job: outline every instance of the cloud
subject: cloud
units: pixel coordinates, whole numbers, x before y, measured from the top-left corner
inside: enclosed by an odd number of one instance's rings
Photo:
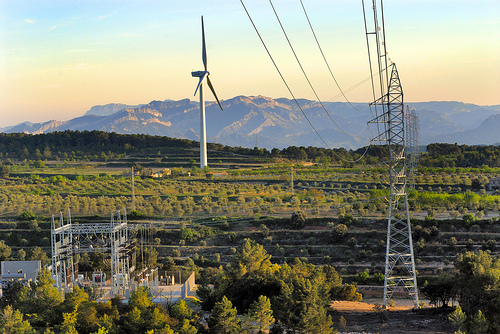
[[[25,22],[29,24],[33,24],[37,22],[36,21],[31,19],[25,19]]]
[[[98,20],[102,20],[107,19],[107,18],[115,15],[116,13],[116,11],[111,13],[110,14],[98,16],[96,19]]]
[[[67,25],[68,24],[58,24],[60,25],[55,25],[48,29],[50,30],[54,30]]]

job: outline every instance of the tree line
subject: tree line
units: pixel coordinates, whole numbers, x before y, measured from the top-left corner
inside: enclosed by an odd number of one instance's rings
[[[195,149],[199,146],[198,142],[191,140],[141,134],[120,134],[94,130],[90,131],[72,131],[65,131],[34,135],[21,133],[0,133],[0,151],[3,157],[10,157],[20,159],[51,159],[57,154],[90,155],[96,155],[99,159],[103,153],[132,153],[157,152],[158,148],[172,148]],[[303,161],[307,160],[322,163],[354,161],[362,157],[361,164],[373,164],[381,162],[388,157],[388,148],[384,145],[372,145],[354,150],[348,150],[344,148],[337,148],[329,149],[317,147],[292,146],[282,149],[277,149],[233,147],[216,143],[209,143],[208,148],[213,151],[223,153],[231,153],[264,158],[283,158]],[[487,146],[447,144],[434,143],[427,146],[427,154],[422,155],[421,166],[448,167],[479,167],[485,165],[492,167],[500,167],[500,147],[492,145]]]

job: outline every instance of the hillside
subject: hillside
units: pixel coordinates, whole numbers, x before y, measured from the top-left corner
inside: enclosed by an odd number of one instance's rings
[[[349,104],[340,102],[324,102],[327,114],[319,102],[303,99],[298,100],[301,110],[293,100],[282,98],[276,99],[260,96],[238,96],[221,102],[224,110],[220,110],[214,102],[206,104],[208,141],[233,146],[275,148],[282,148],[292,146],[310,146],[354,149],[368,145],[376,130],[375,127],[366,132],[366,123],[375,117],[366,103],[354,103],[352,108]],[[171,100],[153,101],[147,104],[135,106],[116,103],[93,107],[82,116],[66,121],[53,120],[42,123],[24,122],[2,130],[11,133],[17,132],[35,134],[69,130],[96,130],[126,134],[147,134],[194,140],[199,140],[199,114],[198,103],[187,99],[176,101]],[[496,128],[491,121],[499,122],[500,106],[480,106],[455,102],[426,102],[408,104],[416,109],[420,120],[420,142],[425,145],[434,142],[443,142],[473,145],[490,145],[499,141]],[[311,123],[319,134],[321,138],[314,132]]]

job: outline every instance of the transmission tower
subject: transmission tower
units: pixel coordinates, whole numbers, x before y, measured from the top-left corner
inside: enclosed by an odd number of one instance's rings
[[[408,178],[408,186],[415,190],[415,177],[418,167],[418,160],[420,152],[419,147],[419,119],[415,108],[409,109],[409,106],[407,104],[405,113],[406,123],[406,143],[405,141],[406,147],[405,152],[409,167]]]
[[[111,287],[110,291],[111,295],[118,294],[125,297],[130,291],[130,279],[129,254],[131,250],[131,245],[128,234],[128,229],[125,211],[122,216],[119,211],[111,213],[111,223],[87,223],[83,224],[71,223],[71,216],[68,209],[68,217],[65,224],[62,212],[58,224],[52,214],[51,231],[52,261],[52,275],[55,280],[55,284],[58,289],[66,291],[70,291],[75,281],[75,276],[73,258],[77,254],[96,252],[110,253],[111,257]]]
[[[372,0],[373,19],[374,27],[370,32],[367,23],[367,11],[363,0],[363,9],[372,83],[374,98],[378,93],[380,97],[369,105],[375,109],[375,118],[369,122],[377,125],[378,134],[373,140],[385,144],[388,148],[389,189],[390,188],[388,213],[383,306],[387,307],[389,301],[398,287],[402,286],[413,300],[415,308],[418,308],[418,296],[416,274],[409,213],[408,199],[406,190],[407,182],[407,163],[405,151],[405,118],[402,87],[396,65],[388,59],[386,47],[384,23],[384,16],[382,2],[377,7],[377,0]],[[375,51],[370,51],[370,43],[376,43]],[[376,60],[372,66],[371,52]],[[377,75],[379,80],[374,80]],[[378,71],[374,74],[374,68]]]

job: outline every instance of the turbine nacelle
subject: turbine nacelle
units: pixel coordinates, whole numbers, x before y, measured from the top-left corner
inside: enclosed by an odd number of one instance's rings
[[[209,75],[209,72],[207,71],[193,71],[192,73],[191,71],[192,77],[197,77],[201,78],[205,76],[205,74]]]
[[[194,94],[195,95],[197,94],[198,90],[203,83],[204,79],[206,78],[207,83],[215,98],[222,111],[223,109],[219,100],[217,96],[214,88],[211,82],[209,77],[210,73],[207,69],[207,58],[206,47],[204,27],[203,16],[201,17],[202,29],[202,60],[204,67],[204,71],[195,71],[191,72],[193,78],[194,77],[198,77],[199,81]]]

